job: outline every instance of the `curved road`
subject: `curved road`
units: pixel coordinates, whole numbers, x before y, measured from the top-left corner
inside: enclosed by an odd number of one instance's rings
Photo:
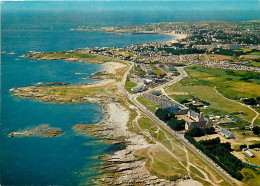
[[[130,61],[131,65],[124,75],[122,79],[122,82],[120,87],[119,87],[122,92],[141,110],[150,118],[170,133],[176,138],[184,145],[188,148],[202,160],[206,163],[215,171],[220,175],[228,182],[232,185],[235,185],[236,180],[229,175],[222,169],[216,165],[213,161],[204,154],[202,153],[192,145],[185,139],[183,134],[178,134],[173,131],[166,123],[158,119],[153,113],[146,109],[146,107],[144,106],[136,100],[139,96],[143,94],[151,91],[157,89],[163,88],[163,87],[171,85],[179,81],[187,76],[187,74],[184,69],[184,67],[177,67],[178,71],[182,74],[180,75],[174,79],[164,84],[154,88],[141,93],[135,94],[131,94],[127,92],[124,85],[126,80],[127,75],[133,66],[135,64],[131,62]]]

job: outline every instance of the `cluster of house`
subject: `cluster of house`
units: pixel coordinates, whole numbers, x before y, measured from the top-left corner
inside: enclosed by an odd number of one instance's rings
[[[218,124],[228,124],[232,123],[237,122],[237,119],[233,118],[228,115],[224,115],[226,116],[222,115],[221,116],[219,115],[213,115],[211,112],[209,118],[212,122],[218,122]]]
[[[132,78],[130,78],[130,81],[136,83],[136,86],[132,88],[132,91],[136,93],[139,92],[141,92],[145,90],[150,87],[155,87],[162,84],[166,83],[169,80],[173,78],[172,74],[168,71],[176,71],[175,67],[171,65],[165,64],[160,64],[154,65],[154,67],[153,68],[157,68],[159,70],[163,73],[165,73],[165,76],[163,77],[157,77],[159,76],[154,73],[154,70],[152,69],[151,65],[145,64],[136,64],[136,67],[134,67],[140,69],[146,74],[142,75],[139,75],[133,72],[130,72],[130,76],[131,74]]]
[[[209,60],[204,63],[203,64],[202,66],[209,68],[225,69],[232,70],[248,71],[255,72],[260,72],[260,68],[258,67],[250,66],[239,64],[239,62],[235,63],[230,63],[229,61],[225,60]]]

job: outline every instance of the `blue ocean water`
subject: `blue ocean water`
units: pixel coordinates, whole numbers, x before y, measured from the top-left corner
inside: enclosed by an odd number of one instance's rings
[[[260,2],[256,1],[214,1],[210,2],[195,1],[191,2],[6,2],[1,5],[1,51],[12,52],[16,54],[1,54],[1,115],[0,138],[0,185],[77,185],[96,175],[99,171],[95,167],[99,165],[100,160],[93,159],[93,156],[104,154],[112,149],[109,145],[97,142],[95,138],[77,135],[72,130],[73,125],[81,123],[98,123],[102,118],[102,106],[93,103],[65,104],[43,103],[33,99],[25,99],[11,96],[9,89],[15,87],[29,86],[39,82],[48,82],[57,81],[75,84],[90,83],[92,79],[83,79],[95,72],[100,70],[100,65],[76,62],[52,61],[41,61],[19,57],[31,51],[64,51],[79,48],[98,46],[126,46],[136,43],[145,43],[149,41],[163,41],[170,40],[170,36],[154,34],[150,35],[133,35],[127,34],[123,36],[106,33],[102,31],[70,31],[69,29],[81,26],[105,26],[147,24],[159,22],[180,21],[199,21],[208,20],[241,21],[259,19]],[[36,137],[16,138],[8,138],[8,134],[13,131],[22,130],[40,124],[48,124],[53,127],[60,127],[64,132],[64,136],[53,138],[40,138]],[[84,73],[76,76],[75,72]]]

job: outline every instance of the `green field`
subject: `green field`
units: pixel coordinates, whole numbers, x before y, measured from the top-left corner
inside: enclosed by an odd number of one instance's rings
[[[131,89],[137,85],[136,83],[130,81],[131,75],[129,74],[128,73],[127,78],[125,84],[125,88],[128,92],[133,94],[134,93]]]
[[[260,82],[259,78],[256,73],[252,73],[237,71],[236,72],[224,70],[206,68],[197,66],[185,68],[190,77],[186,78],[179,82],[169,87],[168,91],[172,98],[178,100],[176,101],[181,101],[185,99],[189,99],[193,97],[197,97],[202,100],[206,101],[210,103],[210,108],[206,109],[201,109],[207,116],[209,112],[216,114],[223,115],[228,114],[238,118],[242,118],[241,123],[246,124],[242,120],[250,122],[255,115],[253,111],[244,106],[224,98],[217,94],[214,88],[216,86],[218,91],[226,97],[233,99],[237,99],[240,97],[256,97],[260,96]],[[180,94],[176,94],[177,91]],[[258,122],[258,120],[254,123]]]

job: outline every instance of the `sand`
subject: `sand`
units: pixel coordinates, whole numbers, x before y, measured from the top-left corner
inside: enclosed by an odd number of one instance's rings
[[[107,110],[109,117],[107,121],[106,121],[108,126],[114,128],[114,135],[119,136],[127,136],[128,134],[127,130],[127,126],[126,125],[129,118],[129,114],[127,110],[119,104],[117,103],[109,103],[107,106]]]
[[[172,39],[166,42],[169,43],[173,43],[177,41],[178,40],[184,39],[189,35],[185,34],[178,34],[173,32],[171,33],[165,33],[165,35],[168,35],[173,36],[173,39]]]
[[[115,74],[117,70],[121,68],[126,67],[126,65],[122,63],[114,62],[107,62],[103,64],[102,64],[104,68],[104,69],[107,73],[114,74]]]
[[[93,87],[104,86],[110,83],[114,83],[116,81],[113,79],[107,79],[99,81],[98,81],[94,83],[85,85],[82,85],[82,87]]]
[[[201,183],[197,181],[192,179],[187,179],[189,180],[183,180],[176,183],[177,186],[203,186],[203,184],[201,184]]]

